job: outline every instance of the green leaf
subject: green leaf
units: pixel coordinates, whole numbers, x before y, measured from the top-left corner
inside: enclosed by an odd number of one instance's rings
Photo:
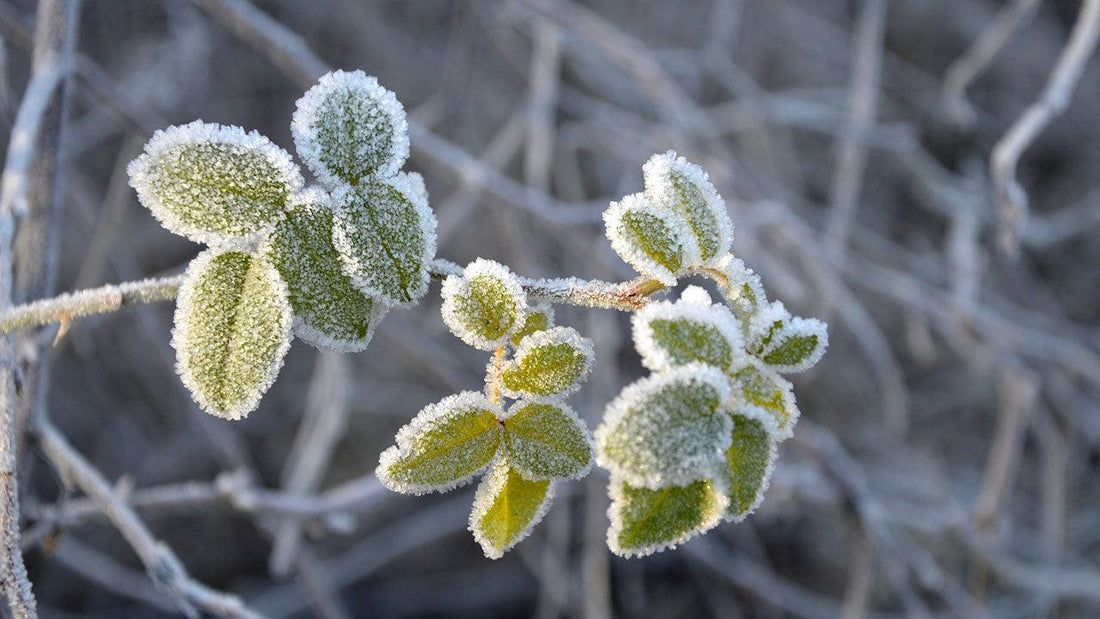
[[[676,213],[659,210],[649,203],[642,193],[625,196],[620,202],[612,202],[604,217],[606,234],[613,248],[623,260],[635,268],[638,272],[658,280],[668,286],[676,285],[677,277],[685,265],[685,243],[686,225]]]
[[[575,391],[591,369],[594,355],[591,342],[573,329],[565,327],[556,327],[548,330],[537,332],[524,338],[516,350],[513,360],[505,364],[501,375],[503,389],[506,395],[515,398],[534,398],[565,395]]]
[[[298,153],[321,182],[331,187],[391,176],[397,172],[408,156],[409,142],[405,110],[392,92],[380,86],[375,78],[358,71],[335,71],[327,74],[298,101],[291,126]]]
[[[777,371],[785,373],[801,372],[810,368],[823,356],[828,344],[828,336],[826,324],[816,319],[792,317],[781,302],[776,301],[765,304],[748,322],[748,335],[749,349],[756,356]]]
[[[533,307],[529,307],[522,327],[514,332],[510,340],[513,346],[518,346],[521,341],[527,336],[540,331],[544,331],[554,326],[554,313],[552,307],[548,304],[539,304]]]
[[[720,260],[717,268],[721,271],[725,278],[721,288],[724,295],[735,312],[744,319],[749,319],[763,306],[768,302],[759,276],[742,261],[731,255],[727,255]]]
[[[791,384],[775,372],[759,361],[747,359],[744,365],[731,373],[731,384],[736,399],[742,404],[760,408],[771,416],[775,423],[777,440],[784,440],[790,437],[799,416]]]
[[[499,559],[506,552],[528,536],[535,525],[542,519],[549,508],[554,494],[552,482],[545,480],[529,480],[505,462],[496,464],[478,487],[470,517],[470,530],[488,558]]]
[[[429,279],[428,266],[435,253],[436,218],[407,175],[399,175],[394,178],[338,189],[334,195],[334,221],[333,242],[341,258],[344,271],[361,291],[394,306],[409,305],[419,300],[426,291]]]
[[[613,476],[609,490],[612,500],[609,514],[611,522],[608,534],[608,546],[615,554],[626,557],[645,556],[678,546],[691,538],[716,526],[720,521],[728,502],[727,497],[717,490],[712,482],[706,479],[657,489],[639,488]]]
[[[177,354],[177,369],[196,402],[207,412],[229,419],[240,419],[256,408],[263,394],[275,380],[290,342],[291,312],[286,285],[273,265],[262,257],[241,252],[215,249],[204,251],[191,262],[178,293],[172,342]]]
[[[502,429],[497,417],[497,410],[484,395],[474,392],[463,392],[426,407],[407,425],[401,428],[396,437],[396,445],[382,453],[376,474],[382,483],[394,491],[409,494],[422,494],[433,491],[443,492],[468,482],[488,466],[496,454],[502,438]]]
[[[574,411],[563,404],[544,404],[521,401],[515,404],[504,422],[505,426],[504,436],[506,451],[511,465],[520,470],[530,479],[582,478],[590,467],[592,455],[592,444],[585,426]]]
[[[738,320],[723,306],[711,303],[705,290],[692,286],[685,290],[678,303],[652,302],[633,316],[633,336],[644,365],[651,370],[659,371],[696,362],[726,370],[743,357],[743,342]]]
[[[599,464],[633,486],[653,488],[684,484],[710,474],[719,465],[728,446],[731,422],[728,416],[720,413],[719,408],[730,395],[728,378],[714,367],[693,364],[648,377],[629,386],[608,406],[603,423],[596,431],[597,456]]]
[[[275,224],[291,195],[300,189],[303,183],[300,171],[287,153],[256,132],[247,133],[239,127],[217,125],[196,121],[184,126],[175,126],[156,132],[145,147],[145,152],[128,165],[128,174],[139,199],[166,229],[197,242],[209,244],[231,244],[242,247]]]
[[[736,521],[741,520],[754,511],[763,500],[777,455],[776,444],[769,429],[769,420],[766,412],[756,411],[751,408],[741,408],[733,416],[732,441],[726,453],[727,462],[725,486],[729,495],[729,502],[725,518]]]
[[[682,157],[677,157],[673,150],[651,157],[643,167],[646,198],[658,209],[676,213],[686,221],[694,239],[695,251],[688,259],[691,264],[715,261],[729,252],[733,235],[733,228],[724,202],[710,182],[707,174],[699,166],[692,164]]]
[[[295,330],[298,336],[322,350],[349,352],[363,350],[369,342],[376,322],[381,318],[381,311],[377,311],[371,299],[356,288],[342,270],[339,255],[332,243],[333,218],[328,195],[318,189],[310,189],[294,197],[286,215],[275,227],[261,251],[278,269],[289,288],[290,301],[295,317]]]
[[[455,335],[471,346],[484,350],[494,350],[507,342],[512,331],[521,324],[526,311],[526,295],[519,280],[506,266],[490,260],[478,259],[466,267],[463,276],[448,276],[442,287],[442,313],[444,321]]]

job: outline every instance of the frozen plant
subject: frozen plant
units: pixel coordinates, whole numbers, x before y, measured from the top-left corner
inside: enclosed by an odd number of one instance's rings
[[[410,494],[447,491],[480,478],[468,526],[487,557],[498,558],[528,535],[550,507],[557,482],[585,477],[594,460],[610,471],[609,548],[623,556],[641,556],[674,547],[722,522],[743,520],[762,502],[781,442],[791,436],[799,415],[791,385],[783,375],[812,368],[827,348],[827,330],[819,320],[791,316],[782,303],[768,300],[759,277],[731,252],[734,231],[724,201],[701,168],[670,151],[652,156],[643,166],[644,190],[612,203],[605,213],[606,232],[614,250],[642,276],[619,285],[573,278],[542,280],[519,278],[505,265],[479,258],[464,268],[435,258],[435,221],[421,176],[401,171],[410,149],[405,111],[395,96],[360,71],[328,73],[298,101],[291,128],[297,152],[318,183],[309,187],[289,154],[255,132],[198,121],[157,132],[128,170],[140,200],[168,230],[208,246],[190,264],[177,287],[159,280],[111,289],[110,293],[138,295],[148,285],[147,301],[174,289],[177,302],[172,340],[182,381],[205,411],[236,420],[252,411],[275,379],[294,335],[325,351],[362,351],[387,310],[416,304],[425,294],[432,276],[442,277],[442,320],[464,343],[490,354],[483,390],[458,393],[425,407],[397,433],[395,444],[382,454],[375,474],[389,490]],[[566,399],[585,381],[594,363],[593,343],[570,327],[555,326],[551,302],[633,311],[633,340],[650,375],[628,386],[608,406],[594,439]],[[716,304],[705,289],[689,285],[675,302],[650,300],[688,275],[716,281],[722,300]],[[76,293],[53,300],[63,321],[111,304]],[[50,300],[26,313],[50,316]]]
[[[322,185],[305,188],[302,173],[289,154],[256,132],[198,121],[157,132],[127,171],[140,200],[168,230],[209,246],[189,267],[178,293],[172,342],[177,354],[177,369],[195,399],[209,413],[236,420],[250,413],[276,378],[293,334],[322,350],[349,352],[364,349],[387,308],[415,303],[427,290],[429,264],[435,253],[435,221],[419,174],[398,172],[409,155],[405,111],[394,95],[362,72],[336,71],[325,76],[298,101],[292,127],[298,153]]]

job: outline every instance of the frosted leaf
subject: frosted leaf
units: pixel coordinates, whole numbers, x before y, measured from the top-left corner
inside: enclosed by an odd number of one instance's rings
[[[754,358],[746,358],[743,364],[730,373],[734,401],[741,405],[756,407],[770,415],[775,425],[775,438],[780,441],[785,440],[791,436],[799,415],[791,383],[762,362]]]
[[[533,306],[529,306],[522,326],[512,334],[510,341],[514,346],[518,346],[522,339],[531,334],[540,331],[544,331],[554,326],[554,312],[551,305],[544,303],[540,303]]]
[[[718,411],[730,394],[728,380],[724,374],[710,366],[692,364],[648,377],[627,386],[608,407],[603,422],[595,433],[598,463],[618,477],[634,486],[654,489],[691,482],[711,473],[729,446],[731,422],[728,416]]]
[[[575,391],[590,372],[594,358],[594,351],[590,340],[581,336],[576,330],[566,327],[555,327],[548,330],[536,332],[524,338],[516,349],[513,359],[504,365],[501,375],[503,391],[507,397],[537,399],[552,396],[564,396]]]
[[[409,190],[418,200],[429,203],[429,196],[423,176],[416,172],[409,171],[400,173],[407,179]]]
[[[608,512],[610,523],[607,539],[610,551],[622,557],[643,557],[668,549],[674,548],[699,534],[714,528],[720,522],[728,504],[728,497],[718,490],[709,478],[657,489],[636,487],[613,475],[609,487],[611,502]]]
[[[579,479],[589,472],[592,456],[592,443],[584,423],[572,409],[562,403],[546,404],[521,401],[514,404],[504,422],[505,451],[512,466],[520,470],[528,479]]]
[[[357,187],[342,186],[334,194],[334,220],[333,243],[340,255],[344,271],[361,291],[394,306],[409,305],[419,300],[426,291],[429,279],[428,266],[436,251],[436,218],[408,175],[400,174],[390,179],[362,184]]]
[[[542,520],[552,503],[554,492],[554,483],[547,480],[530,480],[508,465],[506,458],[496,463],[478,486],[470,516],[469,528],[489,559],[497,559],[529,535],[534,526]]]
[[[322,183],[333,189],[344,183],[354,185],[366,180],[386,178],[396,173],[408,157],[409,150],[408,127],[404,108],[392,92],[379,85],[376,79],[360,71],[347,72],[338,70],[325,75],[298,100],[292,123],[292,131],[297,150],[301,158]]]
[[[720,258],[730,251],[733,235],[733,225],[729,217],[724,201],[712,185],[706,172],[699,166],[691,163],[671,150],[663,154],[654,154],[643,166],[646,198],[658,209],[678,213],[687,223],[694,238],[697,252],[689,257],[689,263],[708,263]]]
[[[742,316],[750,316],[756,313],[760,307],[767,303],[766,295],[760,277],[740,260],[728,254],[720,261],[719,268],[724,272],[727,279],[727,285],[723,287],[723,291],[731,306]]]
[[[275,227],[260,250],[278,269],[288,286],[295,319],[295,331],[298,336],[322,350],[349,352],[363,350],[369,342],[374,328],[385,310],[383,304],[376,304],[356,288],[342,270],[339,256],[332,243],[333,216],[328,195],[316,187],[292,197],[285,216]]]
[[[171,343],[177,354],[177,370],[196,402],[209,413],[228,419],[240,419],[256,408],[262,396],[275,380],[289,346],[292,320],[287,287],[274,266],[260,256],[212,248],[203,252],[190,263],[178,293]]]
[[[655,279],[668,286],[676,285],[676,276],[686,267],[687,256],[694,252],[694,242],[689,239],[690,230],[687,225],[676,213],[657,209],[647,201],[644,194],[627,195],[619,202],[612,202],[603,215],[606,234],[613,248],[620,257],[640,273]]]
[[[396,492],[419,495],[434,491],[444,492],[468,482],[488,466],[496,454],[502,438],[502,427],[497,418],[500,411],[481,393],[467,391],[446,398],[421,410],[411,422],[398,431],[395,445],[382,453],[376,475],[385,486]]]
[[[478,259],[466,267],[463,276],[449,275],[442,285],[442,315],[444,321],[455,335],[473,347],[491,351],[505,344],[514,330],[522,325],[527,307],[526,295],[519,280],[506,266],[490,260]]]
[[[733,415],[733,426],[731,444],[727,451],[724,474],[719,485],[729,496],[729,503],[725,516],[727,520],[740,521],[753,512],[762,502],[769,483],[777,456],[777,445],[772,433],[772,421],[768,412],[751,407],[738,408]]]
[[[759,307],[757,312],[751,316],[747,324],[746,333],[746,346],[748,351],[758,356],[771,344],[775,336],[792,317],[781,301],[771,301]]]
[[[140,201],[166,229],[194,241],[211,245],[231,243],[241,248],[274,224],[291,195],[301,189],[303,182],[300,171],[287,153],[256,132],[245,132],[242,128],[195,121],[189,124],[157,131],[145,146],[144,153],[130,163],[127,169],[131,185],[136,191]]]
[[[725,371],[743,358],[743,341],[738,321],[725,306],[710,303],[710,298],[703,289],[692,286],[685,291],[678,302],[652,302],[634,315],[632,319],[634,341],[646,367],[657,372],[694,362],[700,362]]]
[[[828,334],[826,324],[814,318],[793,317],[784,324],[782,328],[773,334],[769,342],[760,353],[761,359],[775,370],[786,373],[802,372],[814,366],[824,354],[828,345]]]

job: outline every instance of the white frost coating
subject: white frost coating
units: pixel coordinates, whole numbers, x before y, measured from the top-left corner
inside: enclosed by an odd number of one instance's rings
[[[772,368],[779,372],[786,373],[796,373],[803,372],[813,367],[822,357],[825,353],[829,343],[828,336],[827,324],[815,318],[791,317],[784,325],[783,329],[775,335],[769,345],[761,351],[760,357],[763,358],[780,346],[787,338],[795,336],[817,336],[817,345],[813,352],[798,363],[792,364],[769,364]]]
[[[359,70],[349,72],[338,70],[326,74],[297,101],[291,127],[298,154],[320,181],[332,189],[347,182],[325,162],[327,149],[347,149],[350,145],[326,143],[318,128],[323,123],[337,128],[352,122],[356,128],[356,135],[351,137],[355,153],[343,152],[338,154],[356,163],[357,169],[352,172],[361,180],[385,178],[396,173],[407,159],[409,152],[408,125],[404,108],[393,93],[379,84],[377,79]],[[325,101],[334,96],[346,97],[343,107],[326,110],[330,115],[323,117]],[[388,124],[390,136],[380,138],[380,129],[383,123]]]
[[[446,492],[468,483],[491,466],[495,458],[478,469],[459,479],[440,484],[409,484],[394,479],[387,473],[387,469],[402,458],[410,455],[416,435],[432,426],[472,409],[492,411],[499,418],[501,412],[498,406],[492,404],[483,393],[471,391],[464,391],[447,397],[440,401],[426,406],[407,424],[400,429],[395,438],[395,445],[388,448],[380,455],[379,464],[375,472],[380,482],[392,491],[404,494],[421,495],[433,492]]]
[[[621,258],[641,273],[659,281],[667,286],[675,286],[678,275],[684,272],[692,256],[698,256],[698,249],[688,223],[676,213],[656,208],[646,198],[642,192],[623,197],[622,201],[612,202],[603,215],[606,235],[612,247]],[[682,263],[679,268],[674,271],[656,261],[635,245],[633,241],[622,234],[624,216],[632,211],[657,218],[667,226],[672,235],[671,241],[679,246]]]
[[[556,491],[556,485],[553,481],[549,482],[545,495],[537,510],[525,527],[510,543],[503,547],[494,547],[492,542],[485,538],[477,525],[478,520],[486,514],[505,485],[509,467],[505,459],[501,458],[499,462],[494,464],[490,472],[484,476],[476,491],[468,523],[468,527],[477,542],[481,546],[486,557],[494,560],[502,558],[506,552],[528,537],[535,526],[540,523],[552,506]]]
[[[738,321],[724,305],[713,304],[708,293],[700,287],[690,286],[683,291],[679,301],[675,303],[664,301],[650,303],[632,316],[632,333],[636,348],[641,356],[643,365],[653,371],[658,372],[674,368],[677,364],[666,349],[662,348],[655,340],[651,323],[656,320],[683,320],[714,327],[729,344],[731,355],[729,366],[717,368],[724,371],[741,364],[744,358],[744,344]]]
[[[344,271],[360,290],[377,301],[396,307],[404,307],[416,304],[427,290],[430,277],[428,266],[436,254],[437,233],[437,220],[427,201],[427,193],[421,191],[422,183],[410,174],[400,173],[390,178],[376,181],[392,187],[408,199],[414,208],[424,241],[416,287],[410,291],[411,300],[403,302],[390,298],[372,284],[369,276],[374,263],[384,264],[386,252],[382,247],[374,248],[376,255],[362,257],[355,251],[351,231],[341,224],[349,219],[342,205],[347,195],[356,189],[345,185],[338,188],[333,195],[334,211],[333,244],[340,255]]]
[[[766,414],[770,419],[767,423],[770,434],[779,442],[785,441],[791,437],[800,417],[800,413],[793,390],[793,385],[770,366],[755,357],[745,355],[741,364],[730,371],[731,376],[746,367],[752,367],[762,376],[779,387],[781,404],[785,413],[788,417],[785,423],[781,423],[774,412],[769,411],[767,407],[760,406],[749,401],[735,388],[732,393],[728,404],[734,404],[731,414],[744,408],[751,407]],[[737,377],[731,377],[731,384],[737,387]]]
[[[203,396],[201,387],[190,369],[181,362],[183,348],[190,338],[189,321],[184,319],[193,309],[193,293],[198,277],[214,259],[227,250],[214,246],[203,251],[191,261],[184,274],[183,281],[178,291],[171,335],[171,345],[177,353],[176,370],[197,404],[208,413],[231,420],[240,420],[256,408],[263,395],[276,379],[291,343],[292,311],[289,301],[289,290],[276,268],[266,260],[257,260],[265,269],[267,277],[280,291],[282,315],[280,321],[280,343],[267,375],[247,398],[235,406],[225,411],[219,411]]]
[[[294,335],[324,352],[351,353],[361,352],[366,349],[371,341],[377,326],[388,312],[390,308],[376,299],[372,299],[372,303],[367,335],[359,340],[351,340],[336,338],[306,323],[300,318],[295,316],[293,326]]]
[[[725,508],[721,512],[725,522],[739,523],[755,512],[763,502],[772,478],[778,458],[778,437],[773,432],[775,425],[774,419],[769,412],[758,407],[748,406],[736,409],[732,414],[744,416],[748,418],[760,421],[764,426],[769,436],[768,446],[769,452],[768,459],[764,474],[753,501],[747,510],[740,514],[735,516],[728,514]],[[720,469],[714,480],[715,486],[725,495],[729,495],[729,472]]]
[[[513,399],[525,398],[533,402],[546,403],[553,403],[575,392],[587,378],[594,363],[595,353],[592,341],[570,327],[554,327],[549,329],[532,333],[521,340],[515,351],[512,361],[505,364],[504,371],[514,366],[519,366],[527,356],[540,347],[549,345],[568,344],[583,357],[583,364],[580,373],[574,381],[551,394],[543,396],[529,393],[510,390],[502,384],[502,394]]]
[[[706,209],[712,213],[717,227],[716,251],[708,260],[702,261],[697,245],[690,261],[691,265],[716,265],[730,250],[732,245],[734,230],[725,202],[709,180],[709,175],[699,166],[688,161],[683,157],[677,155],[675,151],[670,150],[663,154],[654,154],[643,166],[643,175],[646,195],[651,203],[658,208],[673,204],[678,200],[669,173],[679,173],[697,188],[704,199]]]
[[[479,258],[467,266],[462,277],[451,275],[444,280],[441,289],[442,302],[441,311],[444,323],[448,326],[453,334],[467,344],[481,350],[492,351],[505,344],[516,330],[522,326],[527,314],[527,296],[517,276],[513,274],[507,266],[491,260]],[[500,282],[504,285],[507,294],[516,304],[516,315],[512,325],[497,339],[489,339],[475,332],[464,321],[459,306],[459,297],[467,291],[469,282],[477,277],[488,277]]]
[[[749,350],[758,356],[762,356],[762,352],[765,348],[763,341],[773,329],[774,325],[778,322],[786,324],[791,320],[791,315],[781,301],[771,301],[759,307],[757,312],[753,315],[748,322],[746,330],[746,342]],[[778,332],[778,328],[773,334],[773,341]]]
[[[519,410],[530,405],[551,405],[563,412],[571,421],[585,439],[590,455],[595,453],[595,445],[586,423],[576,412],[562,400],[547,399],[541,402],[537,402],[530,400],[520,400],[515,402],[500,419],[505,422],[506,434],[507,432],[507,421]],[[589,463],[583,469],[579,469],[569,476],[548,478],[549,479],[560,479],[579,480],[586,476],[589,472],[593,463],[591,457]],[[534,480],[545,479],[524,471],[526,478]],[[540,437],[546,439],[552,439],[556,437]],[[517,471],[523,468],[516,465]]]
[[[400,172],[399,175],[404,175],[407,179],[411,190],[420,200],[430,204],[429,196],[423,176],[419,172],[407,171],[405,172]]]
[[[751,315],[761,306],[768,301],[760,278],[752,269],[747,267],[742,260],[728,254],[718,263],[718,268],[724,272],[727,278],[727,296],[732,306],[744,315]],[[743,292],[743,287],[748,287],[755,299],[749,299]]]
[[[692,363],[658,374],[651,375],[627,386],[607,407],[602,424],[595,430],[596,455],[597,463],[632,486],[654,490],[674,485],[684,485],[707,476],[722,459],[731,442],[731,418],[721,412],[722,403],[729,399],[731,391],[728,377],[717,368],[699,363]],[[675,419],[678,412],[667,406],[654,405],[641,409],[640,405],[669,387],[678,383],[689,385],[707,385],[715,391],[718,403],[714,412],[695,422]],[[615,461],[607,452],[619,433],[625,433],[627,441],[634,448],[627,462]]]
[[[246,132],[242,127],[222,125],[197,120],[185,125],[179,125],[156,131],[144,147],[144,153],[128,164],[127,171],[131,187],[135,189],[140,201],[167,230],[199,243],[238,248],[247,247],[275,224],[274,217],[268,225],[240,235],[220,233],[185,221],[156,195],[153,169],[160,158],[176,148],[205,143],[229,145],[237,152],[252,152],[258,154],[270,164],[277,174],[277,180],[286,184],[288,198],[303,187],[304,181],[299,168],[287,152],[256,131]]]
[[[608,493],[611,503],[607,511],[609,526],[607,533],[607,543],[609,548],[614,554],[626,558],[643,558],[665,550],[672,550],[698,536],[711,530],[721,523],[729,504],[729,498],[716,483],[714,496],[716,504],[711,517],[704,521],[697,527],[672,540],[643,547],[625,549],[620,547],[618,539],[624,525],[619,511],[617,507],[618,503],[624,500],[622,489],[624,480],[612,474],[609,484]]]

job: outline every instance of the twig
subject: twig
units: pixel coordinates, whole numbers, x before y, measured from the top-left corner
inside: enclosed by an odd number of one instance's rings
[[[39,418],[36,430],[44,452],[66,482],[78,487],[97,503],[140,558],[154,584],[171,595],[182,612],[192,617],[198,617],[200,610],[223,617],[253,619],[261,617],[246,607],[237,597],[211,589],[192,579],[171,549],[154,537],[141,520],[95,468],[75,450],[47,418]]]
[[[994,193],[999,204],[1000,244],[1009,255],[1015,255],[1019,248],[1019,239],[1025,232],[1028,214],[1028,195],[1016,178],[1017,165],[1021,155],[1055,117],[1061,114],[1068,105],[1087,62],[1093,54],[1100,32],[1100,0],[1082,0],[1079,16],[1071,34],[1040,97],[1018,118],[992,150],[990,165]]]
[[[846,247],[866,164],[866,148],[863,137],[874,124],[879,93],[879,82],[882,63],[883,43],[887,10],[885,0],[865,0],[858,21],[855,47],[852,56],[853,72],[848,110],[843,140],[838,145],[838,163],[834,173],[831,194],[832,208],[827,221],[825,234],[828,248],[834,252]]]
[[[987,533],[993,532],[1001,507],[1014,480],[1022,446],[1021,442],[1028,414],[1038,390],[1035,379],[1018,369],[1008,368],[1002,372],[1000,384],[1000,406],[996,426],[987,461],[981,490],[975,502],[974,517],[977,528]]]
[[[942,98],[948,114],[953,121],[963,126],[973,125],[976,113],[966,96],[965,90],[970,83],[985,71],[1013,34],[1025,25],[1034,14],[1041,0],[1013,0],[999,11],[993,22],[979,37],[968,50],[949,67],[945,74]]]

